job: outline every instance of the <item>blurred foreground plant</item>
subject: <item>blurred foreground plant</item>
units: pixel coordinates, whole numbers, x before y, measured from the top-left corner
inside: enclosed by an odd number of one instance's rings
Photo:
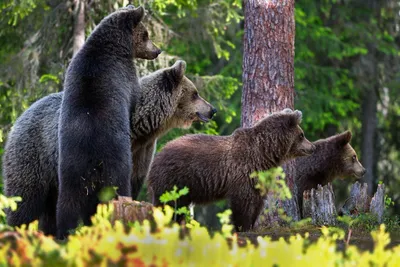
[[[344,252],[338,250],[336,242],[342,235],[323,227],[321,236],[316,242],[310,243],[307,234],[303,237],[299,235],[291,236],[287,242],[282,238],[273,242],[270,237],[257,237],[258,247],[248,242],[245,246],[238,246],[236,234],[230,235],[228,231],[211,236],[206,228],[195,224],[185,235],[181,235],[182,227],[175,223],[171,225],[174,209],[168,206],[163,209],[154,208],[154,216],[157,226],[155,231],[151,230],[150,224],[146,221],[137,227],[127,227],[117,220],[113,225],[110,221],[114,206],[103,204],[98,206],[97,213],[92,219],[93,225],[89,227],[85,226],[81,228],[64,243],[58,243],[52,237],[46,236],[37,230],[37,221],[28,227],[17,228],[16,232],[0,232],[0,266],[40,265],[59,266],[104,266],[108,265],[157,266],[269,266],[277,265],[282,266],[309,266],[313,265],[326,266],[396,266],[400,261],[400,246],[389,249],[386,248],[390,240],[384,225],[371,233],[376,246],[373,250],[361,252],[355,246],[349,245]],[[228,225],[229,211],[220,216],[223,224]],[[4,197],[0,197],[1,207],[5,207]],[[228,244],[227,236],[233,241]]]

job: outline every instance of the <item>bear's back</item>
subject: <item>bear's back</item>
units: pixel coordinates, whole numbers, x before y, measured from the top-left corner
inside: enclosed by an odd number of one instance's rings
[[[57,175],[57,169],[56,169],[58,158],[57,134],[58,120],[62,98],[62,93],[56,93],[45,97],[37,101],[18,118],[8,136],[3,159],[3,171],[6,187],[8,183],[21,183],[28,177],[37,177],[34,182],[39,182],[48,181],[51,176],[53,180]],[[41,173],[40,177],[33,175],[35,173]],[[40,180],[45,176],[47,178],[42,181]]]

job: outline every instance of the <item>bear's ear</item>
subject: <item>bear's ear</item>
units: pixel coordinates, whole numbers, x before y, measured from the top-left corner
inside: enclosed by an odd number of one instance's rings
[[[135,17],[134,19],[137,25],[140,21],[142,21],[143,20],[145,13],[144,7],[140,6],[139,7],[133,10],[133,11]]]
[[[348,144],[351,140],[352,136],[351,131],[348,130],[342,133],[337,135],[336,138],[337,144],[342,147]]]
[[[281,113],[280,116],[281,116],[285,119],[285,123],[289,129],[295,127],[301,123],[302,115],[303,114],[299,111],[297,110],[291,113]]]
[[[297,124],[300,124],[302,120],[302,112],[298,110],[295,110],[292,114],[294,115],[297,120]]]
[[[289,117],[288,120],[288,126],[290,127],[294,127],[300,124],[302,120],[302,112],[298,110],[296,110],[290,113],[283,113],[284,115]]]
[[[120,14],[121,18],[123,21],[122,23],[125,23],[128,27],[129,28],[133,28],[137,26],[143,19],[145,14],[145,11],[143,7],[141,6],[137,7],[139,8],[134,8],[133,4],[128,6],[123,9],[126,11],[122,11]]]
[[[286,108],[281,111],[283,113],[292,113],[293,111],[293,110],[289,108]]]
[[[178,60],[171,68],[171,74],[175,81],[179,83],[182,79],[185,73],[186,69],[186,62],[182,60]]]

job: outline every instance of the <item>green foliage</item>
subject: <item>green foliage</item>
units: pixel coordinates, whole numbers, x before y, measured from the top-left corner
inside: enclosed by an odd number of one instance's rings
[[[187,207],[181,207],[177,210],[177,202],[180,197],[188,194],[190,189],[186,187],[186,186],[178,191],[178,188],[174,185],[173,190],[163,193],[160,197],[160,201],[165,204],[172,202],[174,203],[175,212],[174,219],[175,221],[178,214],[179,215],[184,215],[186,219],[190,220],[190,212]]]
[[[292,198],[291,189],[286,185],[285,178],[286,174],[284,172],[282,167],[278,167],[276,168],[272,168],[266,171],[255,172],[250,175],[250,178],[255,179],[255,188],[257,188],[262,196],[267,196],[266,201],[266,207],[261,215],[260,214],[261,218],[268,215],[268,213],[277,213],[280,219],[281,219],[287,223],[292,223],[292,217],[287,216],[283,208],[279,206],[278,200],[280,201],[284,201]],[[263,221],[263,219],[260,220]]]
[[[338,217],[338,221],[346,225],[350,229],[358,230],[361,231],[365,231],[369,232],[377,228],[379,225],[377,218],[377,217],[370,213],[361,213],[354,217],[346,215]]]
[[[361,42],[350,42],[346,36],[352,33],[346,32],[338,35],[333,26],[327,25],[320,16],[316,3],[312,1],[301,1],[296,3],[295,15],[296,21],[296,30],[295,83],[298,96],[296,103],[296,107],[303,111],[305,115],[303,121],[302,126],[313,140],[317,134],[324,130],[327,125],[332,125],[339,126],[342,119],[348,118],[348,114],[353,112],[359,108],[358,96],[358,92],[354,85],[351,75],[347,66],[342,66],[340,62],[352,57],[366,53],[365,44]],[[323,3],[319,8],[329,8],[333,4]]]
[[[261,195],[266,195],[267,192],[271,192],[274,196],[275,199],[279,199],[283,200],[292,198],[291,190],[287,186],[285,180],[285,174],[282,167],[278,167],[276,168],[272,168],[266,171],[255,172],[250,175],[250,178],[256,178],[256,183],[255,187],[259,190]]]
[[[186,195],[189,193],[189,189],[186,186],[178,191],[178,189],[175,185],[173,188],[173,190],[165,192],[165,193],[160,196],[160,201],[163,203],[167,203],[172,201],[175,202],[182,196]]]
[[[0,232],[4,230],[5,229],[9,229],[10,227],[6,225],[6,216],[5,209],[9,209],[13,211],[15,211],[17,208],[17,202],[19,202],[22,200],[21,197],[12,197],[8,198],[1,194],[0,195]]]
[[[45,74],[41,76],[39,80],[40,83],[45,83],[51,81],[51,82],[55,82],[56,84],[60,84],[60,81],[59,77],[56,76],[51,74]]]
[[[23,266],[27,265],[40,266],[44,265],[59,266],[104,266],[108,265],[163,266],[191,265],[200,266],[275,266],[309,266],[313,261],[322,266],[396,266],[400,260],[400,245],[387,249],[390,238],[383,225],[377,230],[371,233],[375,247],[371,250],[361,251],[351,244],[343,251],[338,248],[337,241],[343,238],[343,232],[336,229],[323,227],[321,230],[322,236],[312,243],[307,232],[303,238],[298,234],[290,237],[287,241],[283,238],[274,241],[269,237],[257,237],[257,247],[249,242],[239,242],[238,236],[227,231],[221,233],[217,232],[212,236],[208,233],[207,229],[198,225],[193,225],[182,237],[182,227],[176,224],[171,225],[172,209],[167,206],[164,212],[159,209],[154,209],[154,218],[157,230],[153,230],[148,221],[134,227],[126,227],[119,221],[111,223],[110,218],[113,213],[113,205],[99,205],[96,215],[92,219],[93,225],[89,227],[85,226],[69,236],[68,241],[60,243],[38,231],[36,223],[19,228],[14,232],[0,232],[0,266]],[[229,213],[227,210],[221,217],[223,225],[227,225]]]
[[[99,200],[104,203],[109,201],[116,197],[117,193],[117,187],[105,187],[103,188],[102,188],[98,195]]]
[[[383,217],[383,223],[386,225],[387,229],[396,233],[400,233],[400,220],[399,215],[395,215],[391,216],[387,215]]]
[[[384,200],[385,204],[385,208],[387,209],[392,206],[394,206],[394,202],[391,197],[390,197],[386,194],[385,193]]]
[[[4,0],[4,1],[0,6],[0,10],[5,10],[5,13],[8,18],[9,16],[8,24],[13,25],[11,26],[16,26],[18,21],[21,20],[28,15],[37,7],[37,2],[39,1],[31,0],[14,1],[12,0]]]
[[[221,228],[221,232],[224,237],[230,237],[234,228],[234,227],[231,223],[230,216],[232,215],[232,211],[229,209],[228,209],[223,212],[217,214],[217,216],[222,226]]]

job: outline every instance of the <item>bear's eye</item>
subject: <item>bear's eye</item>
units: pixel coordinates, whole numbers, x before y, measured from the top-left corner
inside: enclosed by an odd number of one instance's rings
[[[300,139],[303,139],[304,137],[304,133],[301,133],[299,136]]]
[[[355,162],[356,162],[357,157],[355,156],[357,155],[353,155],[352,157],[352,161]]]
[[[198,96],[198,92],[196,92],[193,94],[193,98],[194,100],[198,98],[199,94]]]

